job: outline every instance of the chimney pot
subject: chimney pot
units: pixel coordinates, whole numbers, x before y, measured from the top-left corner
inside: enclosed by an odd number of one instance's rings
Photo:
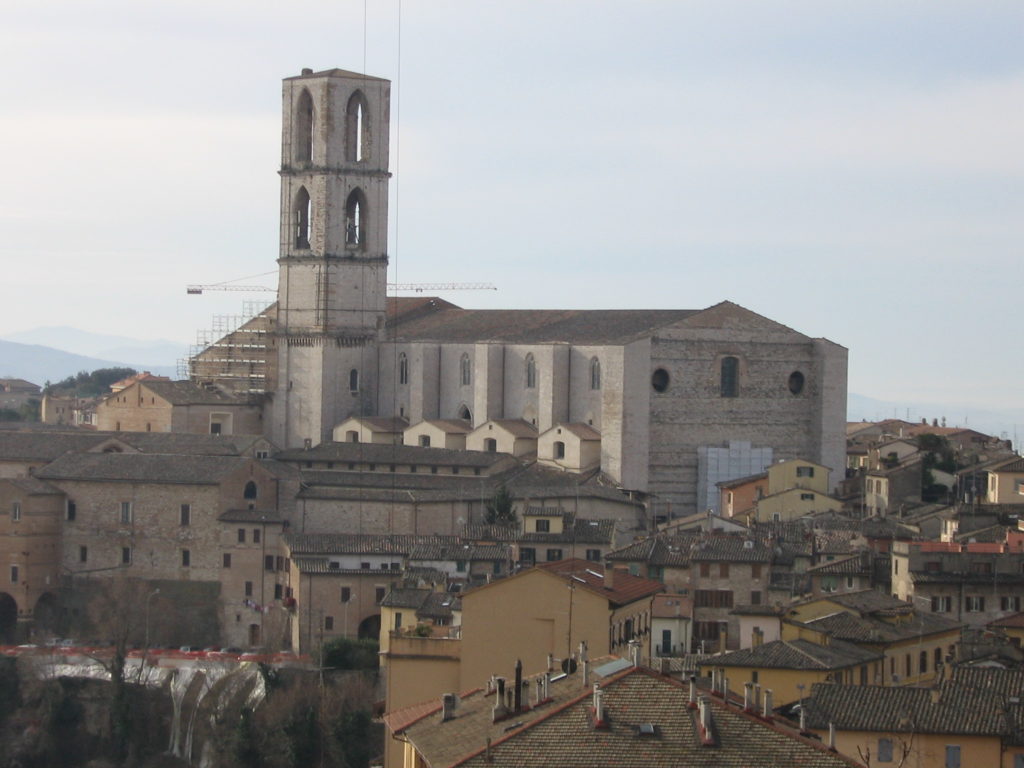
[[[836,747],[836,730],[834,722],[829,721],[829,729],[828,740],[827,745],[830,750],[835,751]]]
[[[768,719],[773,718],[772,694],[772,690],[767,688],[764,692],[763,709],[763,716]]]
[[[691,674],[689,681],[689,696],[688,705],[691,709],[697,707],[697,693],[696,676]]]
[[[310,68],[303,68],[300,73],[304,76],[311,75],[314,71]]]
[[[606,565],[604,573],[604,588],[610,590],[614,590],[615,575],[614,568],[610,565]]]
[[[454,713],[457,703],[457,698],[455,693],[445,693],[442,697],[442,722],[446,722],[450,720],[454,717]]]
[[[744,683],[744,701],[743,705],[744,711],[748,712],[752,711],[752,703],[751,699],[752,697],[753,683],[749,681]]]
[[[514,712],[518,713],[522,711],[522,688],[523,684],[522,667],[521,659],[517,659],[515,667],[514,707]]]
[[[806,715],[806,711],[804,707],[801,707],[799,715],[799,724],[801,733],[807,733]]]

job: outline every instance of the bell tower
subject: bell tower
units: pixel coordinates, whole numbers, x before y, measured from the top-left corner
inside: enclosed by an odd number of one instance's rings
[[[315,444],[329,438],[334,425],[351,415],[372,415],[376,409],[377,341],[383,332],[386,312],[389,115],[390,81],[336,69],[318,72],[306,69],[298,76],[283,80],[283,96],[278,313],[274,336],[276,352],[276,381],[271,410],[270,437],[283,447],[301,446],[306,439]]]

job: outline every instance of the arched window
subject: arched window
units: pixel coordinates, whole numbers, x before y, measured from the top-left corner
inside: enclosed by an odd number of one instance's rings
[[[565,443],[561,441],[556,441],[554,444],[554,459],[565,459]]]
[[[469,386],[471,383],[471,365],[468,353],[463,353],[460,360],[460,378],[462,386]]]
[[[466,405],[462,405],[459,410],[458,417],[463,420],[472,421],[472,416],[470,411]]]
[[[532,389],[536,387],[536,365],[534,357],[531,353],[526,356],[525,365],[525,387],[528,389]]]
[[[408,361],[407,356],[404,352],[399,354],[399,359],[398,363],[399,371],[399,384],[403,385],[408,383]]]
[[[295,239],[294,248],[299,249],[306,249],[310,247],[311,202],[309,194],[305,187],[300,187],[296,197],[293,212],[295,227]]]
[[[366,202],[363,192],[357,187],[349,196],[346,202],[346,231],[345,242],[348,247],[363,247],[365,240]]]
[[[355,443],[359,443],[359,434],[357,430],[349,430],[346,434],[346,442]]]
[[[722,358],[721,365],[720,392],[722,397],[738,398],[739,380],[739,362],[736,357],[729,356]]]
[[[359,392],[359,373],[357,369],[351,369],[350,371],[349,378],[350,392],[355,393]]]
[[[312,146],[314,115],[312,98],[308,90],[303,89],[298,100],[294,121],[293,143],[294,153],[294,160],[298,162],[312,162]]]
[[[590,362],[590,388],[593,390],[601,390],[601,368],[600,363],[597,357],[593,357]]]
[[[250,500],[256,499],[258,495],[258,491],[256,483],[253,481],[248,481],[244,488],[243,495],[245,499]]]
[[[370,137],[367,100],[363,93],[357,90],[353,93],[348,102],[346,110],[346,131],[345,160],[352,162],[361,162],[369,158]]]
[[[497,443],[496,439],[492,438],[485,438],[484,443],[484,447],[485,451],[490,452],[497,452]]]

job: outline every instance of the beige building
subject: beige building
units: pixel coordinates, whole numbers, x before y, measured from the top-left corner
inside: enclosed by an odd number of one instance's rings
[[[12,644],[53,629],[56,625],[60,576],[60,529],[67,510],[65,493],[52,485],[31,477],[0,479],[0,595],[0,643]]]
[[[261,402],[248,396],[236,396],[211,387],[204,387],[185,381],[159,381],[150,379],[135,382],[113,393],[99,403],[96,408],[98,430],[114,431],[167,432],[225,435],[262,435],[263,431]]]
[[[467,450],[508,453],[514,456],[523,456],[537,453],[537,431],[534,426],[521,419],[492,419],[473,430],[467,437],[466,446]]]
[[[988,470],[988,487],[986,502],[990,504],[1024,504],[1024,459],[1014,458]]]

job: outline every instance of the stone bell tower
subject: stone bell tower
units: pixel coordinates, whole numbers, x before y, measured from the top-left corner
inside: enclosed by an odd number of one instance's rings
[[[276,358],[276,385],[272,396],[270,437],[282,447],[302,446],[306,439],[316,444],[330,437],[332,426],[351,415],[372,415],[376,408],[377,342],[384,329],[386,309],[390,81],[336,69],[313,73],[306,69],[298,76],[283,80],[283,97],[278,314],[274,335]]]

